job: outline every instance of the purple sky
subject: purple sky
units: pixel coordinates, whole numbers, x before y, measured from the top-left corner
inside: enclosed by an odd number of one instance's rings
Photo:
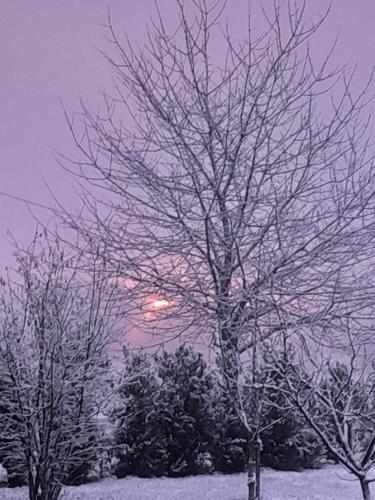
[[[155,4],[152,0],[1,0],[0,5],[0,61],[1,75],[0,98],[1,119],[0,126],[0,191],[45,204],[50,204],[50,198],[43,182],[44,177],[58,197],[69,207],[76,204],[71,182],[58,166],[52,148],[74,156],[74,150],[61,109],[60,99],[69,111],[77,110],[79,96],[92,106],[98,101],[101,90],[110,88],[111,75],[107,64],[94,48],[105,48],[104,30],[101,24],[106,21],[107,6],[110,6],[114,26],[125,30],[130,38],[141,42],[145,34],[145,24]],[[323,56],[339,30],[340,38],[334,60],[338,65],[348,61],[359,63],[356,85],[364,81],[375,61],[375,0],[334,0],[331,14],[315,42],[315,54]],[[8,228],[16,238],[26,242],[32,235],[35,225],[26,205],[0,195],[0,270],[6,265],[12,263],[10,244],[6,235]],[[240,36],[245,29],[247,0],[229,0],[227,12],[234,33]],[[174,0],[159,0],[160,9],[171,22],[174,17]],[[312,14],[325,10],[329,0],[310,0],[309,5]],[[263,0],[263,5],[271,4],[270,0]]]

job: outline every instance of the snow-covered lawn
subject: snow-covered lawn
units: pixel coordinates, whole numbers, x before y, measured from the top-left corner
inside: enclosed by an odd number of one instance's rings
[[[84,486],[67,488],[62,498],[66,500],[246,500],[246,474],[202,476],[179,479],[164,478],[160,479],[141,479],[133,477],[119,480],[112,478]],[[262,473],[264,500],[361,500],[360,488],[356,481],[350,480],[349,476],[339,468],[331,466],[322,470],[299,472],[279,472],[265,469]],[[27,493],[25,488],[8,489],[0,489],[0,498],[10,500],[27,500]]]

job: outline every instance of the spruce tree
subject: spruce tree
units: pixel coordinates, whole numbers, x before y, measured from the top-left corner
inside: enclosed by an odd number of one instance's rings
[[[115,410],[113,416],[115,423],[115,436],[116,452],[119,462],[115,470],[116,477],[123,477],[130,474],[142,477],[160,476],[166,474],[166,445],[162,430],[159,424],[155,401],[157,397],[159,386],[153,364],[151,359],[142,354],[131,355],[127,354],[125,358],[125,365],[119,395],[120,404]]]
[[[201,354],[194,352],[192,348],[182,345],[173,353],[164,352],[158,358],[158,375],[160,379],[160,388],[157,400],[160,421],[160,425],[164,430],[167,443],[167,453],[169,461],[169,476],[180,476],[211,471],[209,451],[213,437],[212,432],[214,421],[212,413],[212,403],[214,392],[214,380]]]
[[[214,388],[214,379],[201,354],[197,354],[189,347],[181,346],[173,353],[163,352],[151,359],[142,355],[128,356],[120,392],[120,406],[114,414],[116,428],[115,437],[118,460],[120,460],[115,472],[119,478],[129,474],[141,476],[183,476],[212,471],[212,462],[208,451],[212,448],[214,421],[212,412]]]

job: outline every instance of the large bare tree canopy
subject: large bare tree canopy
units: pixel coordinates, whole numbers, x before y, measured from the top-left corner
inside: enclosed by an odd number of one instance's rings
[[[229,339],[240,353],[252,344],[248,327],[256,322],[264,338],[279,330],[281,311],[282,322],[310,334],[334,324],[340,328],[340,319],[347,316],[363,320],[371,313],[367,299],[372,289],[369,259],[374,244],[374,181],[373,156],[367,136],[363,109],[368,99],[368,86],[356,97],[349,90],[353,74],[329,69],[329,56],[317,66],[310,55],[309,43],[325,18],[313,23],[306,20],[304,3],[276,4],[267,15],[268,29],[255,37],[250,23],[247,39],[239,42],[218,26],[224,15],[223,4],[198,0],[193,15],[187,14],[183,2],[178,0],[179,24],[175,31],[168,32],[159,13],[150,32],[148,44],[139,49],[109,26],[113,50],[106,54],[115,75],[114,95],[105,97],[106,112],[98,115],[84,108],[82,129],[70,122],[75,139],[82,154],[73,171],[82,178],[84,209],[81,217],[65,217],[90,244],[101,247],[107,260],[136,286],[133,291],[141,297],[156,295],[167,297],[184,322],[212,328],[218,344]],[[211,44],[220,42],[226,47],[220,62],[211,58]]]

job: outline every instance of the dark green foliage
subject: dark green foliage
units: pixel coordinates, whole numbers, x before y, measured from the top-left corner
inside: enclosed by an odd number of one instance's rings
[[[162,355],[151,360],[139,355],[127,358],[124,376],[120,394],[122,405],[115,413],[116,423],[116,443],[120,461],[115,472],[118,477],[133,474],[143,477],[164,475],[171,476],[181,476],[210,471],[208,451],[212,434],[213,419],[211,415],[212,394],[214,382],[201,355],[195,353],[189,348],[182,346],[173,353],[162,352]]]
[[[166,469],[165,458],[165,451],[166,445],[163,431],[160,427],[157,409],[155,402],[159,386],[156,377],[155,367],[150,359],[142,355],[126,356],[122,385],[119,394],[121,403],[113,415],[116,427],[115,437],[117,456],[120,461],[116,468],[115,472],[118,477],[123,477],[130,474],[145,477],[164,475]]]
[[[201,355],[196,353],[190,348],[181,345],[174,354],[164,352],[158,359],[158,375],[160,383],[156,404],[159,412],[160,424],[164,431],[167,444],[168,469],[169,475],[178,476],[206,472],[202,457],[210,449],[212,438],[212,429],[214,422],[212,414],[212,405],[214,381]]]
[[[248,453],[248,434],[236,413],[232,402],[216,371],[208,367],[201,355],[183,345],[173,353],[164,352],[153,359],[142,355],[126,356],[118,408],[114,413],[116,454],[119,460],[115,470],[117,476],[137,475],[141,477],[160,476],[182,476],[216,471],[224,473],[234,473],[246,470]],[[262,411],[262,439],[263,443],[262,464],[281,470],[296,470],[316,466],[324,453],[316,437],[308,428],[303,417],[289,407],[283,397],[282,378],[276,370],[272,376],[275,389],[269,389],[263,396],[267,402]],[[251,407],[251,391],[249,390],[249,401],[245,402],[249,412]]]
[[[233,405],[224,388],[218,382],[216,396],[213,402],[215,419],[215,425],[213,429],[214,438],[211,449],[215,470],[224,473],[235,473],[244,471],[246,468],[248,451],[246,431],[235,411]]]
[[[282,360],[276,360],[277,366],[268,364],[267,378],[270,383],[265,392],[265,399],[268,410],[263,417],[262,428],[263,426],[262,438],[263,448],[261,458],[262,464],[279,470],[292,470],[297,471],[306,468],[313,468],[318,466],[325,455],[325,449],[316,435],[309,427],[303,416],[287,398],[288,389],[287,384],[283,376],[283,370],[288,369]]]
[[[297,471],[306,468],[313,468],[319,465],[325,453],[324,449],[314,433],[306,427],[306,424],[301,416],[295,412],[287,412],[282,415],[280,410],[272,413],[269,417],[270,423],[278,417],[282,420],[279,421],[262,434],[263,451],[261,456],[262,464],[279,470],[293,470]]]

